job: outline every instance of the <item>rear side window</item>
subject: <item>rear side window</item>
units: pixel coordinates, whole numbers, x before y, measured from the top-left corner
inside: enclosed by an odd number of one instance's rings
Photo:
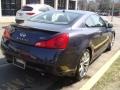
[[[24,8],[23,6],[21,10],[26,11],[32,11],[34,9],[32,7],[28,6],[24,6]]]
[[[90,27],[104,27],[105,26],[105,22],[98,16],[96,15],[93,15],[89,16],[85,23],[85,26]]]
[[[86,21],[85,24],[85,26],[89,27],[93,27],[94,25],[94,23],[91,17],[92,16],[89,16]]]
[[[94,22],[94,27],[104,27],[105,26],[105,22],[101,19],[102,18],[97,15],[93,15],[91,16]]]

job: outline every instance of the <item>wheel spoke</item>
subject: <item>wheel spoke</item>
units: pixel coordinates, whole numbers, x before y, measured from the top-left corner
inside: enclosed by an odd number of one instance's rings
[[[83,77],[84,75],[84,71],[85,73],[83,65],[81,65],[80,72],[80,76]]]
[[[83,54],[82,58],[81,59],[79,71],[81,77],[85,76],[86,73],[88,69],[90,57],[90,55],[88,51],[85,51]]]
[[[114,39],[115,39],[113,36],[111,43],[111,45],[112,47],[114,43]]]

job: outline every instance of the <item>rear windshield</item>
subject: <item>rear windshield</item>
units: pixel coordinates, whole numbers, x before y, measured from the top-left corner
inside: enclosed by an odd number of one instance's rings
[[[33,8],[29,6],[26,6],[22,7],[22,10],[25,11],[32,11],[33,9]]]
[[[30,19],[31,21],[44,23],[55,24],[68,24],[74,21],[76,18],[81,17],[82,17],[82,14],[70,12],[54,11],[56,12],[48,12],[41,14],[38,15]]]

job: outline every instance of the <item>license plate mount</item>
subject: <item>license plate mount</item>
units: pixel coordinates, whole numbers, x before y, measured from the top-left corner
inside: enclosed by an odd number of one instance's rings
[[[16,58],[13,60],[13,64],[18,67],[24,69],[25,69],[26,65],[26,62],[21,59]]]

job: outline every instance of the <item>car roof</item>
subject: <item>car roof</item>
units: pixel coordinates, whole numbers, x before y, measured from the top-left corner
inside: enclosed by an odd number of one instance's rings
[[[87,14],[87,15],[92,14],[96,14],[96,13],[88,11],[80,10],[57,10],[55,11],[62,12],[69,12],[73,13],[84,14],[84,15]]]

